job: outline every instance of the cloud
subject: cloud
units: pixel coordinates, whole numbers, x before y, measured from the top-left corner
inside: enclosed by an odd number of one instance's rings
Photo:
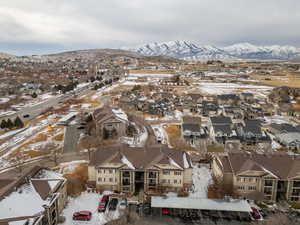
[[[228,0],[224,1],[214,0],[127,0],[84,0],[74,0],[70,1],[56,0],[13,0],[0,4],[0,50],[7,49],[1,46],[15,46],[13,52],[21,54],[46,53],[65,49],[88,48],[99,48],[106,47],[117,48],[123,45],[132,45],[141,44],[146,42],[182,39],[195,41],[201,44],[225,45],[237,42],[249,41],[255,44],[288,44],[300,46],[300,0],[254,0],[250,1],[244,0]]]

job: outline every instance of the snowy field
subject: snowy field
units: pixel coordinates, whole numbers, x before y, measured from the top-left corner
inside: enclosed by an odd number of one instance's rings
[[[134,74],[136,73],[132,73],[128,76],[133,77],[140,77],[155,78],[169,78],[174,76],[174,74],[169,74],[165,73],[167,74],[161,73],[138,73]]]
[[[1,97],[0,100],[0,104],[3,104],[9,101],[10,99],[5,97]]]
[[[195,166],[194,165],[192,174],[193,186],[193,190],[190,194],[189,196],[193,198],[207,198],[208,187],[211,183],[212,185],[212,177],[210,171],[205,167],[201,167],[199,168]]]
[[[201,82],[195,84],[197,85],[199,90],[204,94],[214,95],[223,94],[227,94],[236,92],[239,89],[250,92],[256,94],[258,90],[264,95],[268,93],[268,92],[272,90],[272,87],[267,86],[251,85],[242,84],[234,83],[227,83]]]
[[[109,221],[110,220],[118,218],[119,214],[118,210],[114,211],[113,214],[112,214],[108,212],[102,213],[98,213],[97,208],[102,195],[101,195],[97,193],[93,193],[83,192],[81,195],[75,198],[69,198],[69,201],[66,207],[63,211],[62,214],[65,218],[66,219],[64,223],[61,224],[66,225],[102,225]],[[74,212],[83,211],[87,211],[85,210],[93,212],[92,213],[92,219],[89,221],[73,221],[72,217]],[[103,194],[107,194],[109,193],[105,193]]]

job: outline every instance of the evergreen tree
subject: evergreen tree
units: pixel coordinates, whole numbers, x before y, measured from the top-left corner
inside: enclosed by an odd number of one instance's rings
[[[37,98],[37,95],[35,91],[31,96],[33,98]]]
[[[7,124],[5,120],[2,120],[0,125],[1,129],[3,129],[7,128]]]
[[[11,129],[15,126],[14,125],[10,118],[7,120],[7,128]]]
[[[16,117],[16,119],[14,121],[14,126],[18,128],[23,128],[24,126],[24,124],[22,120],[18,117]]]

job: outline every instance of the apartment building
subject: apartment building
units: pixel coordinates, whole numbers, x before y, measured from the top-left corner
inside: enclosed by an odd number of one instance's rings
[[[216,177],[223,180],[225,184],[232,185],[233,187],[240,196],[256,200],[263,200],[273,202],[284,200],[291,202],[300,202],[300,156],[293,156],[283,153],[269,154],[247,153],[228,153],[228,155],[215,157],[213,164],[213,172]]]
[[[67,194],[66,179],[61,175],[49,169],[40,167],[37,166],[29,169],[19,177],[0,177],[0,206],[1,210],[0,217],[0,224],[36,225],[54,225],[58,224],[58,218],[66,203],[67,199]]]
[[[140,191],[170,190],[175,191],[191,187],[192,183],[192,165],[189,155],[185,152],[180,150],[170,149],[164,146],[162,147],[153,147],[133,148],[123,145],[119,145],[97,150],[92,156],[88,169],[89,183],[102,190],[111,190],[130,193],[137,193]]]

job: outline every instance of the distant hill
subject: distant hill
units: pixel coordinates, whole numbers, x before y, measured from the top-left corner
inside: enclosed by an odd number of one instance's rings
[[[97,57],[114,56],[120,56],[135,57],[139,57],[143,56],[136,52],[126,50],[114,49],[89,49],[87,50],[82,50],[68,51],[60,53],[45,55],[43,56],[50,57],[55,57],[74,58],[93,58]]]
[[[300,49],[292,46],[281,46],[277,45],[269,46],[260,46],[254,45],[247,43],[241,43],[221,48],[211,45],[207,45],[201,46],[189,41],[168,41],[170,42],[153,43],[147,44],[133,48],[121,48],[124,49],[134,51],[140,54],[147,56],[169,56],[187,60],[209,60],[213,59],[218,60],[247,60],[251,59],[256,60],[291,60],[300,59]]]
[[[0,58],[15,58],[16,56],[9,54],[0,52]]]

